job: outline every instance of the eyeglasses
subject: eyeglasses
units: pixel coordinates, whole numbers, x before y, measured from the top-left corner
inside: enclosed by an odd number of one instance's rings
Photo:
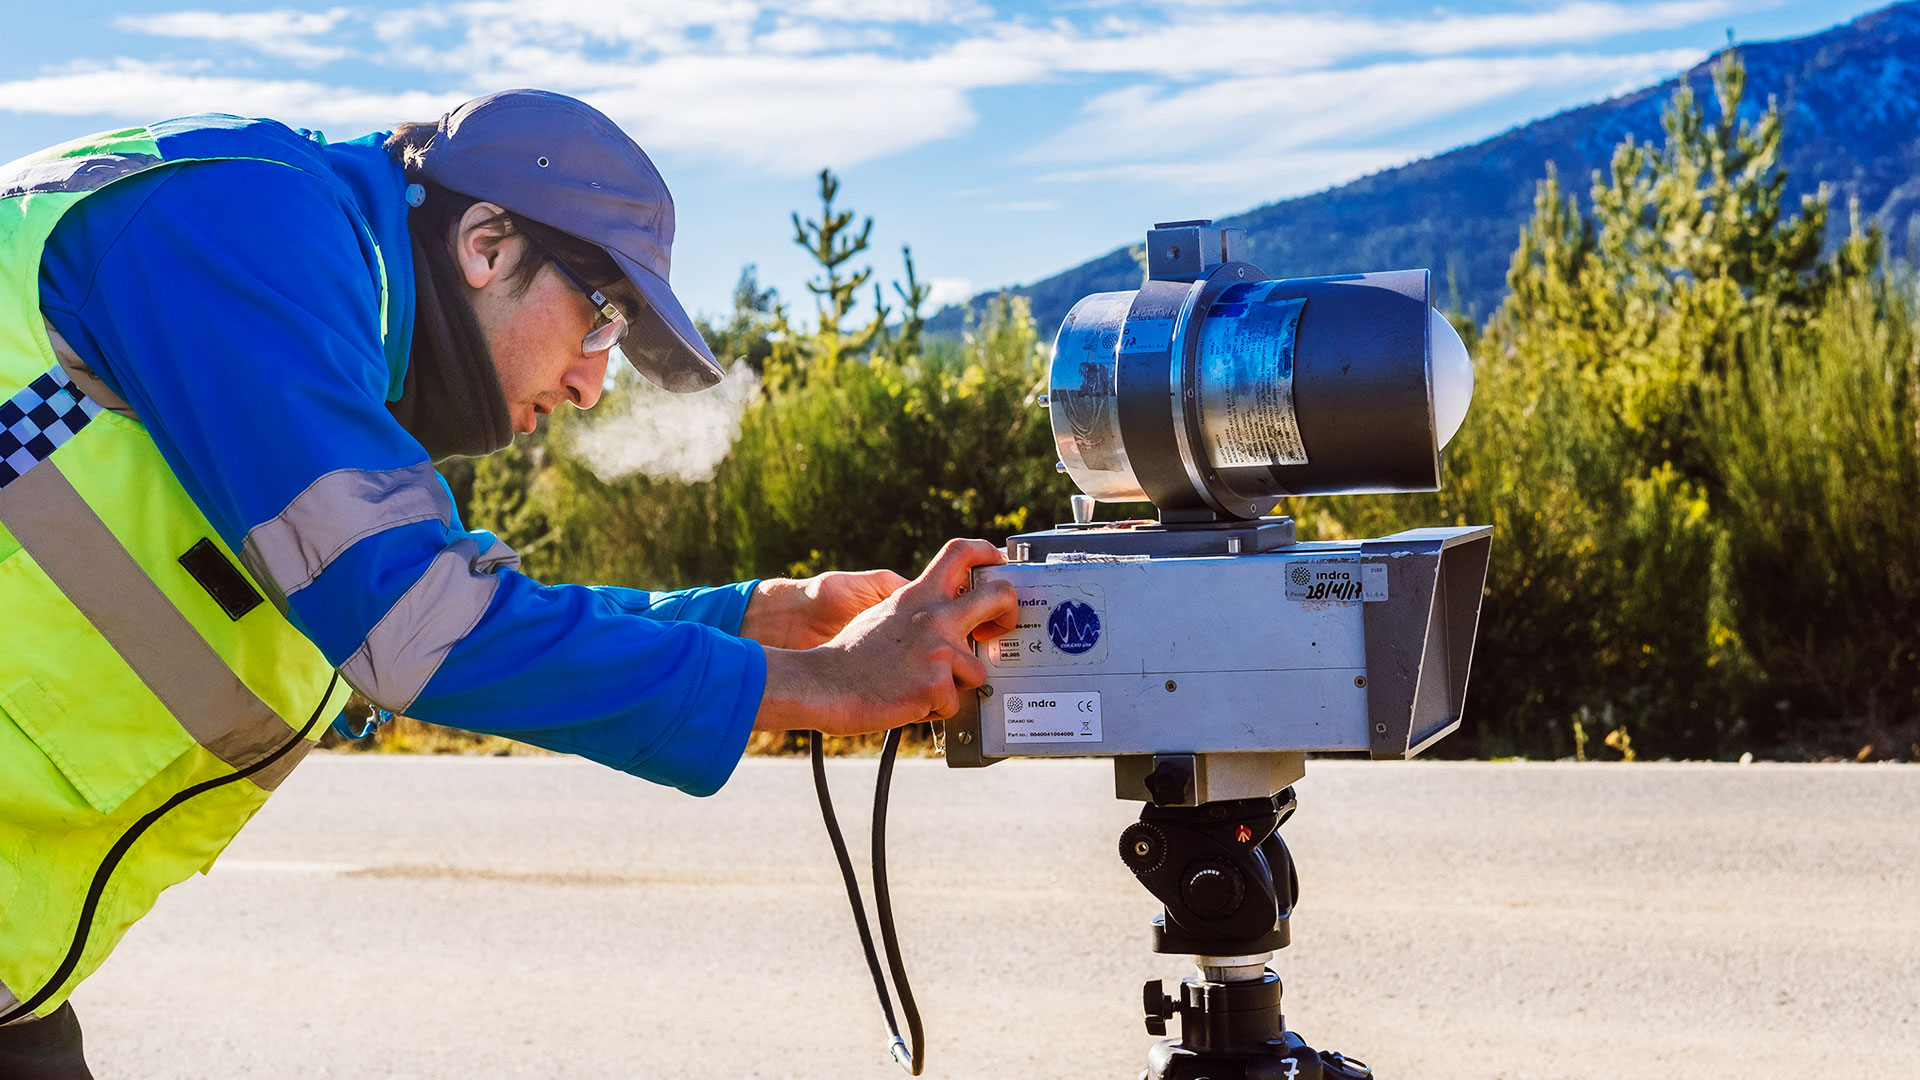
[[[594,304],[604,322],[597,324],[582,341],[582,355],[590,355],[610,349],[624,338],[629,326],[627,318],[605,294],[582,283],[578,276],[557,259],[550,259],[551,263],[564,278]]]

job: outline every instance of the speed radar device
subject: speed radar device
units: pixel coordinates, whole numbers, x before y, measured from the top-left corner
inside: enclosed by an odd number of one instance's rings
[[[1122,796],[1146,798],[1135,777],[1158,755],[1286,755],[1296,764],[1308,752],[1359,752],[1377,759],[1411,758],[1455,728],[1461,716],[1490,543],[1488,527],[1421,528],[1369,540],[1299,542],[1290,518],[1270,515],[1283,497],[1438,490],[1441,449],[1462,423],[1472,391],[1471,365],[1459,336],[1432,305],[1428,270],[1273,280],[1239,254],[1244,231],[1189,221],[1156,226],[1147,236],[1148,279],[1139,290],[1088,295],[1069,311],[1055,340],[1046,399],[1062,471],[1080,488],[1072,523],[1008,538],[1008,565],[976,572],[1015,585],[1022,613],[1017,630],[981,648],[990,684],[947,728],[948,763],[980,766],[1002,758],[1099,755],[1121,758]],[[1209,760],[1189,801],[1243,794],[1245,782],[1222,778]],[[1154,520],[1094,521],[1096,503],[1152,503]]]
[[[1344,752],[1386,761],[1413,758],[1460,724],[1491,544],[1489,527],[1427,527],[1362,540],[1302,541],[1276,506],[1285,497],[1438,490],[1441,450],[1463,422],[1472,392],[1472,367],[1460,337],[1432,305],[1430,272],[1416,270],[1278,279],[1246,260],[1243,231],[1192,220],[1157,225],[1146,235],[1147,279],[1139,289],[1086,296],[1067,314],[1055,340],[1046,397],[1061,470],[1078,486],[1072,522],[1008,539],[1006,565],[976,570],[975,583],[1004,579],[1016,588],[1021,616],[1013,633],[977,646],[989,679],[944,729],[948,765],[974,768],[1012,757],[1111,756],[1118,796],[1149,804],[1121,838],[1120,857],[1164,907],[1152,925],[1156,951],[1195,956],[1197,972],[1172,995],[1150,982],[1143,1003],[1150,1033],[1178,1016],[1182,1033],[1153,1047],[1146,1075],[1158,1080],[1234,1077],[1311,1080],[1372,1075],[1357,1060],[1314,1050],[1282,1024],[1279,979],[1266,963],[1286,942],[1297,877],[1277,827],[1290,815],[1308,754]],[[1095,521],[1097,503],[1152,503],[1152,519]]]

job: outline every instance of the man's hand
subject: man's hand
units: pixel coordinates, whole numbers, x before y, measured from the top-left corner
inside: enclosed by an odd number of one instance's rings
[[[807,649],[825,644],[841,632],[853,618],[907,586],[907,579],[889,569],[858,572],[830,572],[802,580],[786,579],[764,580],[756,587],[743,616],[740,635],[770,647],[785,649]]]
[[[972,568],[1004,563],[1000,550],[982,540],[955,540],[948,543],[919,577],[856,614],[837,634],[818,647],[802,650],[767,648],[768,683],[755,726],[761,730],[811,729],[834,735],[868,733],[955,714],[963,693],[971,692],[985,681],[986,667],[972,652],[970,638],[984,641],[1011,631],[1018,623],[1018,605],[1012,585],[1000,580],[978,590],[969,590]]]

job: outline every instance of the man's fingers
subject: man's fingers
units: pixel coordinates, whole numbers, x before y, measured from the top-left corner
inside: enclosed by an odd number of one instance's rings
[[[931,692],[929,718],[942,720],[950,718],[958,713],[960,698],[960,689],[953,681],[949,680],[943,684],[934,687]]]
[[[1003,580],[991,580],[949,602],[949,609],[942,613],[949,625],[957,628],[960,636],[984,640],[1012,631],[1018,624],[1018,602],[1016,590],[1011,583]]]
[[[976,624],[970,633],[975,641],[986,642],[1013,632],[1018,626],[1019,616],[1016,597],[1014,606],[1003,613],[997,614],[991,619]]]
[[[1011,583],[992,580],[972,589],[972,570],[1006,562],[999,548],[983,540],[957,539],[948,542],[914,582],[885,570],[834,578],[834,594],[865,593],[879,600],[894,596],[887,606],[849,624],[832,643],[862,656],[863,675],[892,690],[884,726],[897,725],[896,713],[910,710],[931,720],[955,716],[963,700],[987,681],[987,667],[974,653],[969,637],[991,637],[1012,630],[1018,624],[1018,598]]]
[[[988,673],[986,665],[968,649],[963,648],[956,651],[956,656],[952,664],[952,681],[960,691],[971,692],[986,682]]]
[[[972,568],[1004,564],[1005,559],[999,548],[983,540],[969,539],[949,540],[919,578],[947,597],[957,595],[969,586]]]

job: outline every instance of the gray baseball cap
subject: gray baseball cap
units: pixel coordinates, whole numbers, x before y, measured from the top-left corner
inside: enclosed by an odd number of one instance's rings
[[[442,118],[436,133],[419,158],[418,170],[426,180],[473,198],[494,202],[512,212],[604,247],[646,302],[642,311],[628,313],[630,327],[619,348],[636,369],[656,384],[673,392],[695,392],[720,382],[724,372],[668,285],[670,250],[675,227],[673,202],[666,184],[644,152],[603,113],[572,97],[541,90],[516,88],[472,99]]]

